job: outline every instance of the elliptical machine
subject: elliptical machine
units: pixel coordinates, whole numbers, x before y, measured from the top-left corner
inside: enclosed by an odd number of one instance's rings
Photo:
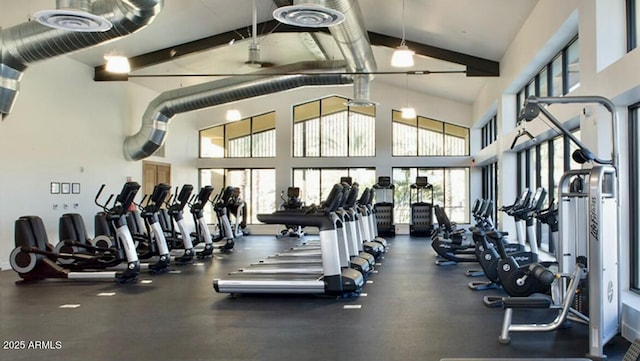
[[[114,243],[117,249],[122,250],[127,260],[127,269],[123,271],[75,271],[65,268],[56,262],[59,259],[70,259],[84,263],[88,266],[97,260],[96,255],[59,253],[53,252],[53,246],[49,243],[46,230],[42,219],[37,216],[28,216],[20,217],[15,223],[15,247],[10,256],[10,264],[23,280],[15,282],[18,283],[33,282],[50,278],[56,278],[80,280],[113,280],[117,283],[126,283],[136,281],[140,271],[140,264],[132,237],[128,228],[125,215],[141,185],[136,182],[127,182],[115,200],[111,207],[107,206],[115,195],[110,196],[104,204],[100,205],[97,200],[105,186],[103,184],[96,197],[96,203],[103,208],[116,232]]]
[[[171,234],[171,239],[174,249],[182,248],[185,252],[180,256],[176,256],[174,260],[179,265],[185,265],[193,262],[195,252],[191,233],[187,228],[184,218],[184,208],[190,201],[192,197],[193,186],[190,184],[184,184],[180,190],[176,189],[176,194],[172,201],[168,202],[166,212],[169,217],[167,221],[169,230]],[[178,231],[175,230],[174,224],[178,226]]]
[[[232,226],[233,234],[233,238],[241,237],[249,234],[247,227],[247,211],[246,204],[240,196],[240,187],[228,187],[223,195],[223,199],[227,210],[227,216],[232,215],[234,216],[235,221]]]
[[[196,235],[197,243],[204,243],[204,249],[196,252],[196,256],[200,259],[212,257],[214,249],[218,249],[222,252],[227,252],[233,249],[235,244],[234,237],[227,237],[223,235],[218,239],[214,241],[204,215],[204,208],[208,203],[213,192],[213,186],[203,186],[200,190],[194,202],[190,206],[190,211],[193,215],[194,223],[196,226]],[[230,227],[225,211],[224,217],[226,220],[225,225],[219,224],[228,230]]]
[[[152,273],[157,273],[169,271],[170,259],[169,248],[163,231],[160,225],[158,213],[164,201],[170,190],[169,184],[160,183],[155,186],[151,195],[148,198],[144,197],[140,204],[136,204],[140,210],[140,214],[144,222],[148,238],[148,242],[151,252],[148,252],[148,256],[158,256],[159,258],[156,263],[148,267]],[[143,205],[145,198],[147,199],[147,203]]]

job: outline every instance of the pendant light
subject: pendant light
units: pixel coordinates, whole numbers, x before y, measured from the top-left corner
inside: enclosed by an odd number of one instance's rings
[[[409,91],[408,86],[408,74],[406,74],[405,95],[406,99],[405,100],[405,107],[401,108],[401,117],[404,119],[414,119],[417,117],[416,110],[412,107],[409,106],[408,101],[408,95]]]
[[[121,74],[125,74],[131,72],[130,64],[127,57],[115,53],[111,53],[103,56],[107,63],[105,68],[108,72]]]
[[[238,121],[242,119],[242,117],[240,111],[236,109],[228,109],[226,113],[226,120],[229,121]]]
[[[410,67],[414,65],[414,61],[413,56],[415,52],[411,50],[406,46],[405,41],[405,37],[406,35],[404,18],[405,8],[405,1],[403,0],[402,5],[402,37],[400,45],[397,47],[392,56],[391,62],[391,66],[401,68],[406,67]]]

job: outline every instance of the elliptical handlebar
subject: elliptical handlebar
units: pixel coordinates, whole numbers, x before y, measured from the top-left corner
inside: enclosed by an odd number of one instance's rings
[[[125,183],[122,189],[113,202],[113,204],[110,208],[109,205],[115,194],[110,195],[103,205],[99,203],[98,199],[105,187],[103,183],[94,199],[95,204],[102,209],[106,213],[115,216],[123,215],[129,208],[131,204],[135,204],[133,201],[141,185],[136,182],[131,181]]]
[[[110,194],[106,201],[102,204],[99,203],[98,200],[100,196],[106,185],[107,184],[102,184],[97,193],[94,199],[95,204],[106,212],[110,211],[109,210],[108,204],[109,204],[111,200],[114,196],[114,194]]]

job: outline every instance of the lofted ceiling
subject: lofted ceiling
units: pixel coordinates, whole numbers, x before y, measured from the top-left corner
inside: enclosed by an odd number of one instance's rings
[[[132,59],[133,70],[128,80],[160,92],[226,76],[251,72],[257,69],[246,64],[251,37],[252,11],[254,1],[257,9],[258,35],[262,61],[278,65],[284,65],[304,60],[343,59],[327,29],[311,32],[303,32],[299,29],[291,30],[273,20],[272,13],[280,4],[292,3],[285,0],[164,0],[164,9],[154,22],[146,28],[125,38],[73,53],[69,57],[93,67],[101,67],[104,63],[103,57],[106,53],[117,52]],[[422,70],[455,73],[420,75],[379,74],[374,81],[387,83],[402,87],[408,86],[413,91],[447,98],[471,104],[488,78],[484,73],[464,74],[470,70],[467,60],[481,66],[492,63],[497,67],[507,48],[536,4],[536,0],[404,0],[404,13],[402,0],[359,0],[366,28],[369,32],[379,72],[412,71]],[[31,13],[39,10],[55,8],[55,0],[0,0],[0,27],[6,28],[28,20]],[[407,44],[419,52],[414,68],[394,69],[389,64],[394,47],[401,43],[403,18],[405,24]]]

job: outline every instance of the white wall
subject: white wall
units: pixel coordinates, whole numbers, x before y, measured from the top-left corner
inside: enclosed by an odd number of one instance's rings
[[[139,126],[145,107],[156,94],[133,84],[122,82],[93,82],[93,69],[62,56],[35,64],[26,69],[17,101],[12,112],[0,125],[0,225],[0,264],[3,269],[8,268],[8,258],[14,244],[13,222],[22,215],[37,215],[42,217],[47,227],[50,242],[54,244],[58,241],[58,218],[65,212],[76,212],[83,215],[91,236],[93,233],[93,216],[99,210],[92,201],[101,183],[107,185],[105,192],[118,192],[128,177],[141,182],[142,164],[125,160],[122,146],[125,136],[133,133]],[[193,156],[197,151],[197,134],[193,115],[180,115],[174,121],[168,141],[166,158],[150,159],[173,164],[172,180],[177,185],[188,182],[198,184]],[[81,183],[81,194],[49,194],[50,182]]]

